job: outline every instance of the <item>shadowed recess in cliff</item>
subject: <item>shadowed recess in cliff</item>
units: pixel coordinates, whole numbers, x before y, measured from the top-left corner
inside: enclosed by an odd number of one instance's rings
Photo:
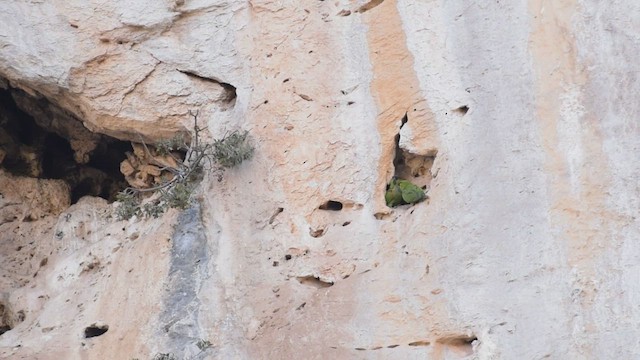
[[[72,203],[87,195],[100,197],[114,201],[115,194],[126,186],[123,176],[119,169],[119,164],[126,157],[125,153],[131,150],[130,144],[101,134],[93,133],[84,127],[82,122],[44,97],[31,95],[19,89],[9,87],[5,90],[0,89],[0,165],[14,175],[48,179],[62,179],[68,184]]]
[[[209,260],[207,248],[207,239],[201,217],[201,210],[199,205],[195,205],[179,214],[172,239],[171,260],[169,275],[166,286],[167,291],[164,301],[164,309],[160,317],[160,322],[164,325],[160,332],[169,337],[162,351],[169,351],[179,356],[190,358],[193,354],[186,353],[195,340],[203,337],[199,320],[199,309],[202,305],[198,296],[199,286],[207,276],[207,267]]]
[[[474,342],[478,342],[478,338],[474,335],[461,334],[457,335],[446,336],[439,339],[436,342],[441,351],[443,350],[448,353],[458,356],[461,358],[465,358],[474,354]]]
[[[177,69],[177,71],[190,77],[194,78],[198,80],[207,82],[218,85],[223,89],[223,93],[220,97],[219,101],[228,107],[233,107],[237,98],[236,87],[230,84],[213,77],[209,77],[198,74],[192,71]]]
[[[324,203],[319,206],[319,209],[323,210],[338,211],[342,210],[343,206],[342,202],[337,201],[333,200],[328,200],[328,201]]]
[[[309,275],[305,276],[300,276],[296,277],[300,284],[306,285],[312,287],[319,289],[320,288],[324,288],[329,287],[334,285],[333,281],[324,280],[317,276]]]
[[[431,151],[425,155],[417,154],[401,146],[401,130],[408,122],[408,117],[406,113],[401,121],[401,125],[398,133],[395,137],[395,153],[393,162],[394,170],[394,174],[397,178],[409,180],[427,191],[433,178],[431,170],[438,151]]]
[[[10,330],[19,323],[25,320],[25,314],[23,310],[21,310],[14,314],[11,309],[11,307],[0,301],[0,335],[1,335]]]
[[[84,338],[90,338],[100,336],[107,332],[109,330],[109,326],[105,324],[92,324],[84,329]]]

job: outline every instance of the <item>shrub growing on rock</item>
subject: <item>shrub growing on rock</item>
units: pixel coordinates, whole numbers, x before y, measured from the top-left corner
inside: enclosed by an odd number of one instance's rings
[[[144,188],[145,182],[140,182],[141,186],[131,186],[120,192],[117,196],[118,206],[116,210],[116,214],[119,220],[129,219],[133,216],[158,217],[170,208],[184,209],[188,207],[194,190],[206,171],[212,171],[216,173],[220,182],[226,169],[234,167],[251,158],[254,151],[247,132],[234,131],[210,143],[202,142],[201,133],[204,129],[198,126],[198,112],[189,112],[194,120],[193,136],[188,144],[184,136],[177,136],[171,139],[162,140],[150,148],[143,142],[142,147],[138,146],[138,156],[153,159],[162,156],[164,160],[148,165],[143,165],[148,173],[153,173],[153,178],[144,173],[145,179],[154,179],[158,183]],[[126,165],[120,167],[128,170],[125,175],[131,176],[133,170],[131,164],[135,160],[132,154]]]

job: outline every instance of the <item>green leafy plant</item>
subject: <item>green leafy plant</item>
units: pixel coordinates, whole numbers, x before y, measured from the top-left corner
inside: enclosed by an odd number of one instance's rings
[[[235,166],[252,157],[254,149],[247,141],[248,133],[247,131],[240,132],[235,131],[222,139],[214,141],[213,146],[213,154],[214,160],[224,168],[230,168]]]
[[[116,199],[119,203],[119,205],[116,209],[116,214],[119,219],[128,219],[134,216],[140,214],[140,200],[136,193],[129,189],[125,189],[116,195]]]
[[[161,170],[170,173],[170,177],[155,186],[148,188],[138,188],[130,187],[120,192],[115,199],[120,203],[115,211],[119,220],[129,219],[134,216],[159,217],[169,208],[185,209],[189,206],[193,192],[206,171],[215,171],[220,182],[225,170],[236,166],[252,157],[254,149],[249,140],[248,132],[235,131],[211,143],[202,142],[201,134],[205,129],[198,126],[198,112],[189,112],[194,120],[193,137],[188,145],[181,134],[170,139],[161,141],[153,147],[157,155],[170,155],[178,166],[164,166]],[[184,159],[180,159],[174,155],[176,150],[184,152]],[[143,143],[145,151],[151,155],[150,149]]]
[[[156,143],[155,148],[159,155],[169,155],[172,151],[181,150],[185,150],[189,147],[183,134],[179,134],[170,139],[166,139],[162,140]]]

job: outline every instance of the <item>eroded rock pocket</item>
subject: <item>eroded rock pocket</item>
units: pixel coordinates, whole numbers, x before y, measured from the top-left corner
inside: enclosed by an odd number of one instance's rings
[[[395,177],[408,180],[424,189],[428,189],[433,178],[431,170],[437,153],[435,149],[430,151],[425,154],[417,154],[401,147],[400,142],[401,133],[398,133],[395,138],[395,142],[396,146],[394,159],[393,163],[395,171],[394,173]],[[401,123],[400,130],[408,122],[406,114]]]
[[[120,170],[120,164],[126,157],[126,153],[132,150],[131,143],[92,132],[85,128],[81,121],[69,113],[43,97],[32,96],[19,89],[9,87],[5,89],[0,88],[0,166],[14,175],[46,179],[62,179],[68,184],[71,202],[75,203],[83,196],[96,196],[113,201],[117,192],[128,186]]]
[[[14,327],[25,319],[25,313],[21,310],[15,313],[11,309],[9,306],[4,303],[0,302],[0,335],[4,334],[4,333],[13,329]]]
[[[90,338],[100,336],[107,332],[109,328],[109,326],[105,324],[99,323],[95,323],[85,328],[84,333],[84,338]]]
[[[338,201],[332,200],[328,200],[328,201],[320,205],[319,208],[320,210],[339,211],[343,209],[343,203]]]
[[[401,120],[400,128],[394,139],[395,145],[395,152],[393,162],[394,175],[386,187],[385,192],[385,199],[387,206],[392,207],[409,204],[415,204],[426,199],[434,176],[432,172],[432,168],[438,151],[434,148],[422,150],[418,154],[408,149],[414,147],[403,143],[402,138],[402,128],[408,123],[408,118],[406,114]],[[384,214],[375,214],[376,218],[380,219],[384,218]]]
[[[474,353],[474,349],[473,345],[478,339],[475,335],[471,334],[462,334],[456,335],[446,336],[437,340],[437,343],[442,345],[446,349],[461,356],[467,357]]]

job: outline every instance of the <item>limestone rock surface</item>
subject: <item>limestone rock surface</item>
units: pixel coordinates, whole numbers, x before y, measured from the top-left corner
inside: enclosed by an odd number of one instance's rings
[[[630,359],[639,355],[640,290],[640,161],[640,110],[637,56],[640,51],[640,2],[633,0],[481,1],[348,0],[326,1],[253,0],[85,0],[4,0],[0,2],[0,89],[19,89],[39,104],[56,104],[52,117],[78,120],[78,124],[56,129],[62,135],[81,125],[95,133],[135,142],[153,142],[193,128],[189,111],[197,110],[212,139],[236,130],[248,130],[256,147],[254,158],[218,177],[205,177],[192,208],[156,219],[115,220],[113,204],[89,196],[70,206],[68,189],[53,180],[22,179],[0,172],[0,359],[150,359],[161,353],[191,359]],[[385,205],[385,186],[395,174],[425,187],[427,200],[391,209]],[[92,136],[76,140],[76,155],[91,152]]]

